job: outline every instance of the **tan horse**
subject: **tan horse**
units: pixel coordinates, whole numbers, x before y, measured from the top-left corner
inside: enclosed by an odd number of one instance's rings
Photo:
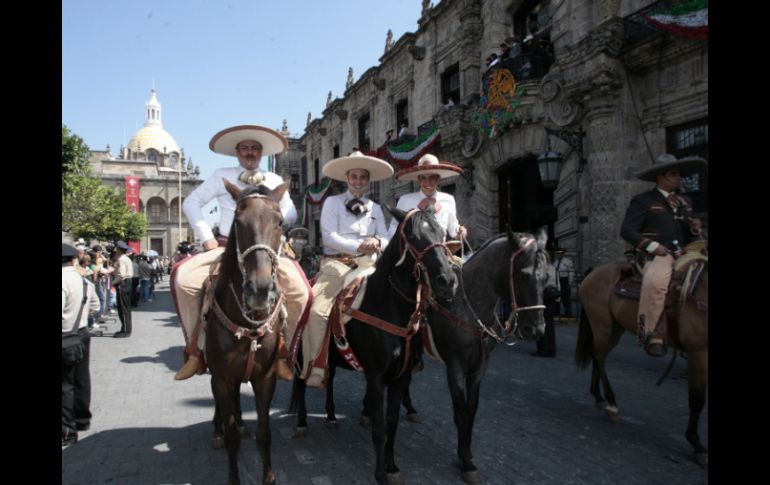
[[[579,368],[585,368],[590,360],[593,364],[590,391],[596,399],[596,403],[613,421],[617,421],[619,413],[614,393],[611,389],[605,366],[606,359],[625,331],[636,333],[637,327],[636,323],[638,300],[617,297],[613,288],[623,268],[628,268],[627,264],[609,263],[596,267],[583,281],[580,288],[580,297],[583,307],[578,334],[575,361]],[[689,408],[690,414],[685,437],[695,450],[695,459],[702,465],[708,462],[708,450],[702,446],[698,433],[698,420],[704,406],[708,379],[708,266],[707,261],[694,292],[686,297],[684,303],[678,302],[678,331],[669,338],[668,346],[673,347],[675,352],[682,350],[686,352],[688,367]],[[599,379],[604,385],[604,398],[599,389]]]

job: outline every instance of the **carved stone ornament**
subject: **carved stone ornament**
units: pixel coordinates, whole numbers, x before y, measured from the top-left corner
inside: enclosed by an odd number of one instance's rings
[[[426,52],[426,48],[423,46],[410,45],[408,49],[409,52],[415,60],[422,60],[425,58]]]
[[[571,125],[582,118],[582,107],[578,104],[572,102],[563,88],[563,83],[558,72],[555,73],[553,69],[543,78],[539,89],[544,108],[553,125],[561,127]]]
[[[463,145],[461,151],[463,156],[467,158],[471,158],[475,157],[483,145],[486,140],[479,135],[479,131],[472,127],[468,127],[470,128],[463,130],[465,133],[463,139]]]

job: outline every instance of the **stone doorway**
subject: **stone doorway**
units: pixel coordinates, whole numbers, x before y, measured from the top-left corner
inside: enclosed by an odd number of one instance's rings
[[[544,225],[548,227],[548,240],[553,242],[554,232],[554,225],[557,219],[557,211],[553,201],[554,188],[545,187],[540,180],[536,159],[535,155],[528,155],[503,165],[497,170],[498,179],[499,209],[499,232],[505,232],[507,225],[514,231],[528,232],[533,233]]]

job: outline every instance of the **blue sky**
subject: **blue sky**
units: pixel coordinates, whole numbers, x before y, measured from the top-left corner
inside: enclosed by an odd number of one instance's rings
[[[109,142],[114,155],[145,122],[145,107],[153,81],[162,107],[163,125],[206,177],[217,167],[233,163],[234,159],[213,153],[207,148],[210,137],[221,129],[237,124],[254,123],[280,129],[284,117],[293,136],[303,133],[309,110],[314,118],[320,117],[330,89],[335,97],[342,97],[349,67],[353,67],[355,81],[370,67],[377,65],[384,48],[387,30],[392,29],[396,41],[406,32],[415,32],[421,9],[421,0],[304,0],[259,1],[255,0],[62,0],[62,121],[92,149],[104,149]]]

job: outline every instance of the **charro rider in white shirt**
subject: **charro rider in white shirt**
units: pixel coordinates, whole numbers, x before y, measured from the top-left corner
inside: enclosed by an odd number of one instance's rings
[[[203,283],[208,276],[212,265],[218,265],[234,218],[236,202],[225,188],[223,178],[241,188],[261,184],[272,190],[283,183],[283,179],[275,173],[259,171],[259,164],[262,156],[280,153],[288,147],[287,139],[274,130],[256,125],[241,125],[222,130],[211,139],[209,147],[214,152],[237,157],[240,166],[218,169],[186,198],[183,204],[183,210],[198,239],[202,241],[205,252],[198,254],[175,265],[172,275],[172,286],[187,345],[185,349],[186,363],[175,376],[175,380],[183,380],[203,371],[201,357],[205,342],[205,332],[200,323],[200,315],[203,298]],[[284,332],[285,346],[289,346],[299,319],[308,301],[309,290],[295,262],[281,255],[277,269],[277,279],[285,296],[288,316]],[[215,198],[218,200],[220,217],[219,228],[221,236],[216,237],[203,217],[201,208]],[[279,203],[285,225],[290,225],[296,220],[297,212],[287,190]],[[276,371],[279,377],[289,380],[293,377],[284,357],[276,360]]]
[[[459,239],[467,237],[468,232],[466,228],[460,225],[456,216],[456,206],[454,197],[450,194],[438,190],[438,186],[441,180],[457,176],[463,173],[463,169],[456,165],[445,161],[440,162],[433,154],[426,154],[418,161],[417,165],[400,171],[394,176],[399,181],[418,180],[421,189],[417,192],[405,194],[398,199],[397,208],[406,211],[433,203],[435,212],[435,217],[448,236],[453,239]],[[390,238],[394,235],[398,224],[398,220],[392,219],[389,231]]]
[[[374,157],[364,156],[360,151],[354,151],[350,156],[327,161],[322,170],[324,175],[348,184],[348,189],[345,193],[329,197],[324,202],[320,222],[324,255],[320,267],[318,278],[313,288],[314,297],[306,330],[303,336],[304,375],[307,379],[306,384],[311,387],[321,387],[325,378],[327,362],[316,362],[328,325],[328,318],[337,294],[342,288],[346,274],[351,271],[354,257],[360,254],[369,255],[383,251],[389,240],[384,217],[380,205],[365,197],[370,182],[389,178],[393,173],[392,167],[386,162]]]

